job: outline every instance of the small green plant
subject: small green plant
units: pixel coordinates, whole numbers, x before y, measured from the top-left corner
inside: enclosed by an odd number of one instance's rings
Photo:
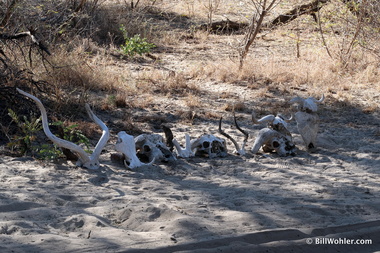
[[[50,125],[60,127],[60,137],[64,139],[79,145],[83,145],[86,147],[85,152],[91,153],[89,149],[90,145],[89,139],[85,136],[83,134],[80,130],[76,129],[79,126],[76,124],[68,126],[64,126],[64,124],[61,120],[56,122],[50,123]],[[39,157],[37,158],[44,160],[56,160],[61,157],[64,157],[62,150],[54,144],[41,144],[37,149]]]
[[[15,122],[21,131],[22,135],[17,135],[17,134],[13,136],[11,141],[7,145],[13,149],[16,148],[20,148],[21,154],[26,154],[24,153],[36,151],[32,144],[36,139],[36,133],[42,129],[41,121],[41,117],[39,118],[33,118],[29,121],[25,115],[22,119],[12,110],[8,108],[8,114],[11,118],[13,122]]]
[[[19,149],[21,154],[24,155],[28,153],[35,155],[38,159],[47,160],[55,160],[64,155],[60,148],[53,144],[46,144],[48,143],[41,144],[36,142],[37,138],[37,133],[43,129],[41,122],[41,118],[34,118],[33,116],[30,121],[25,115],[21,118],[12,110],[8,108],[8,114],[19,129],[19,133],[12,136],[10,136],[10,142],[6,145],[13,150],[15,149]],[[89,149],[90,147],[90,141],[80,130],[76,129],[79,126],[76,124],[68,126],[64,126],[64,124],[61,120],[60,121],[49,124],[55,126],[60,128],[59,134],[61,138],[77,144],[86,146],[85,151],[90,153]]]
[[[120,25],[120,30],[123,34],[123,35],[125,42],[121,47],[123,54],[124,54],[130,57],[134,57],[137,54],[142,55],[150,52],[152,48],[156,47],[155,45],[146,41],[146,38],[142,38],[141,39],[140,34],[137,34],[133,37],[129,37],[125,28],[124,25]]]
[[[38,158],[42,160],[56,160],[61,157],[65,157],[63,156],[63,152],[54,144],[41,144],[37,149],[38,154]]]
[[[83,134],[81,130],[77,129],[78,125],[79,124],[75,124],[67,126],[64,125],[64,122],[60,121],[59,121],[49,124],[51,125],[60,127],[62,130],[60,134],[61,135],[60,137],[64,139],[79,145],[83,144],[86,148],[85,151],[89,153],[91,153],[90,148],[90,142],[88,138]]]

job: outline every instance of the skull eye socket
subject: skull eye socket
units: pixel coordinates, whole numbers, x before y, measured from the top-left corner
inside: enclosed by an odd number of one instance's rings
[[[205,141],[205,142],[202,143],[204,149],[205,148],[209,148],[210,146],[210,142]]]
[[[151,149],[148,145],[144,145],[143,148],[144,152],[150,152],[151,150]]]
[[[276,141],[275,140],[272,144],[272,145],[274,148],[278,148],[280,145],[280,143]]]

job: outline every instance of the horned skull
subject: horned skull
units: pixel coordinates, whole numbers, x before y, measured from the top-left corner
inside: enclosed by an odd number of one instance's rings
[[[207,154],[209,158],[222,157],[228,156],[227,155],[227,149],[225,140],[214,136],[215,135],[208,134],[204,134],[198,138],[191,141],[191,150],[193,150],[195,154]]]
[[[297,123],[297,128],[307,148],[307,149],[311,150],[315,148],[316,147],[316,143],[317,135],[319,127],[319,118],[317,114],[313,113],[308,113],[301,111],[300,111],[295,114],[295,118]]]
[[[143,166],[144,165],[151,165],[156,160],[154,159],[153,158],[149,164],[142,163],[138,158],[136,154],[136,147],[135,143],[134,138],[132,135],[128,135],[125,131],[122,131],[117,134],[118,138],[116,143],[115,146],[116,151],[123,153],[124,157],[124,163],[127,168],[131,168],[132,169]]]
[[[135,138],[135,142],[137,153],[139,156],[148,158],[149,160],[153,160],[153,159],[162,161],[163,162],[168,162],[176,160],[176,159],[173,154],[164,143],[163,138],[161,135],[157,134],[141,134]]]
[[[278,116],[271,115],[273,114],[267,115],[265,116],[260,119],[256,119],[255,113],[253,111],[252,115],[252,119],[253,123],[257,124],[260,123],[267,123],[267,127],[283,134],[290,140],[288,141],[292,141],[292,137],[290,132],[288,129],[288,124],[293,118],[293,117],[286,119],[283,115],[279,114],[276,115]]]
[[[284,157],[290,155],[295,155],[296,148],[293,142],[285,135],[275,130],[269,128],[265,128],[260,130],[255,141],[251,151],[256,154],[259,150],[261,146],[264,152],[276,152],[280,156]]]
[[[318,104],[323,102],[325,97],[322,95],[321,99],[318,100],[312,97],[305,99],[300,97],[296,97],[290,100],[290,103],[298,103],[298,111],[295,115],[298,130],[308,150],[312,150],[316,148],[316,143],[317,135],[319,127],[319,118],[317,114]]]
[[[298,111],[303,111],[308,113],[317,112],[318,108],[318,104],[323,102],[325,98],[323,93],[322,98],[318,100],[312,97],[309,97],[305,99],[300,97],[296,97],[290,100],[290,103],[298,103]]]

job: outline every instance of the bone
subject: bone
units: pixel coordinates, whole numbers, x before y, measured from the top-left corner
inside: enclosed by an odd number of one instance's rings
[[[303,140],[306,147],[309,151],[314,151],[317,146],[316,141],[317,143],[317,137],[319,126],[319,116],[317,115],[318,105],[316,104],[322,103],[325,98],[323,94],[320,100],[311,97],[304,99],[300,97],[296,97],[290,100],[290,103],[298,103],[298,111],[295,115],[295,119],[297,123],[297,128]]]
[[[295,118],[297,123],[297,128],[302,138],[307,149],[311,150],[311,151],[315,149],[317,146],[317,137],[319,126],[319,118],[317,114],[308,113],[301,111],[300,111],[295,114]]]
[[[234,153],[238,155],[242,155],[243,156],[247,154],[245,150],[245,146],[249,136],[249,134],[242,129],[240,127],[237,123],[236,116],[234,112],[234,122],[237,129],[245,135],[241,148],[240,147],[236,140],[224,131],[222,129],[222,117],[220,118],[219,125],[219,133],[221,134],[230,140],[231,140],[234,145],[235,149],[233,152]]]
[[[101,152],[104,147],[108,141],[109,137],[109,131],[107,127],[91,110],[88,104],[85,105],[87,111],[90,117],[98,126],[102,128],[102,135],[97,144],[91,156],[88,155],[79,145],[57,137],[50,132],[46,110],[41,101],[36,97],[20,89],[16,88],[19,93],[30,98],[35,101],[38,107],[41,112],[42,118],[43,129],[47,137],[54,143],[58,146],[64,148],[71,150],[78,158],[76,165],[82,167],[93,170],[100,168],[99,157]]]
[[[189,134],[185,133],[185,148],[182,147],[176,139],[175,140],[171,130],[168,126],[162,125],[162,129],[163,129],[165,134],[166,144],[169,148],[169,149],[172,153],[174,149],[174,147],[176,148],[177,156],[183,158],[187,158],[195,156],[194,152],[191,149],[191,145],[190,138]]]
[[[227,149],[226,145],[225,140],[214,136],[215,135],[208,134],[204,134],[198,138],[191,141],[191,148],[195,154],[207,154],[209,158],[223,157],[227,156]]]
[[[289,140],[290,141],[292,141],[292,137],[290,132],[288,129],[288,124],[292,119],[293,121],[293,117],[286,119],[283,115],[279,114],[277,116],[271,115],[273,114],[267,115],[259,119],[256,119],[255,113],[253,111],[252,116],[252,121],[254,124],[267,123],[267,127],[271,129],[275,130],[281,133],[286,136]]]
[[[300,97],[296,97],[290,100],[290,103],[297,103],[298,105],[298,110],[300,111],[304,111],[309,113],[313,112],[317,112],[318,108],[318,104],[322,103],[324,100],[325,98],[323,93],[322,98],[318,100],[312,97],[309,97],[305,99]]]
[[[191,143],[189,134],[186,133],[185,136],[185,148],[182,148],[181,146],[176,139],[174,139],[172,140],[173,144],[177,151],[179,157],[185,158],[194,157],[195,155],[195,154],[191,148]]]
[[[144,163],[141,162],[138,158],[136,154],[136,149],[135,140],[133,136],[128,134],[124,131],[122,131],[117,134],[118,138],[117,142],[115,146],[116,151],[123,153],[125,157],[124,163],[125,167],[132,169],[134,169],[142,166],[151,165],[155,162],[155,158],[152,159],[148,164]]]
[[[256,138],[251,151],[254,154],[258,153],[259,149],[262,148],[264,152],[271,152],[275,151],[278,155],[283,157],[290,155],[295,155],[296,148],[292,141],[291,141],[283,134],[275,130],[269,128],[265,128],[260,130]]]
[[[137,150],[139,155],[148,157],[150,161],[151,160],[155,159],[157,161],[168,162],[175,161],[176,159],[173,154],[164,143],[163,138],[161,135],[157,134],[142,134],[138,136],[135,139],[136,150]]]

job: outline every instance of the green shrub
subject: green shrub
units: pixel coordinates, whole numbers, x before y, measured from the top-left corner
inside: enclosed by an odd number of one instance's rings
[[[125,42],[121,47],[123,54],[124,54],[130,57],[134,57],[137,54],[142,55],[150,52],[152,48],[156,47],[155,45],[146,41],[146,38],[142,38],[141,39],[140,34],[137,34],[133,37],[128,37],[128,35],[124,26],[122,25],[121,24],[120,29],[123,34],[123,35]]]
[[[21,131],[21,134],[12,136],[12,141],[8,143],[8,147],[13,148],[19,148],[23,155],[28,152],[34,151],[34,148],[32,144],[36,139],[36,135],[42,128],[41,122],[41,118],[33,118],[29,121],[26,116],[23,116],[22,119],[12,110],[8,108],[8,114],[11,118],[13,122],[17,124],[17,125]]]
[[[55,144],[39,143],[37,140],[37,135],[43,128],[41,122],[41,117],[37,118],[33,117],[29,120],[25,115],[21,118],[12,110],[8,108],[8,114],[11,118],[12,122],[16,123],[20,133],[14,135],[10,137],[10,142],[6,145],[13,150],[18,149],[22,155],[29,154],[35,155],[37,159],[48,160],[55,160],[63,156],[63,152]],[[60,136],[61,138],[79,145],[85,145],[85,151],[90,153],[89,149],[90,147],[90,141],[80,130],[76,129],[78,126],[77,124],[68,126],[64,126],[64,123],[60,121],[49,124],[58,127],[62,129]]]

